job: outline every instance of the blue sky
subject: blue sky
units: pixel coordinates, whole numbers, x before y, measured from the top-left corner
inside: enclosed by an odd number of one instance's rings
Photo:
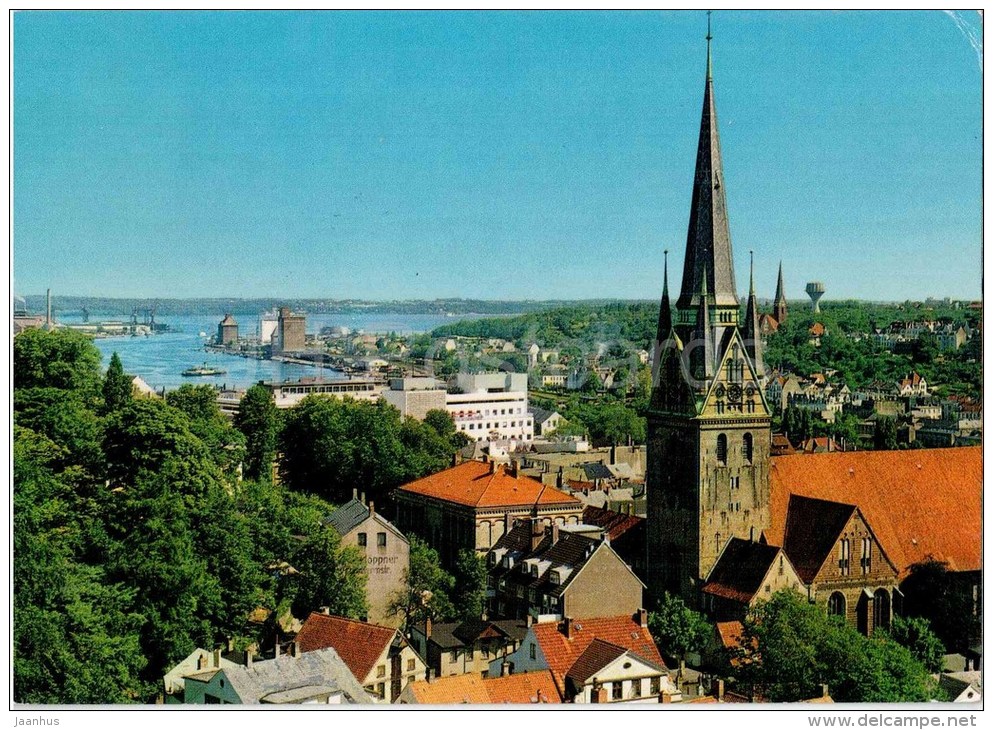
[[[14,285],[16,292],[138,297],[259,296],[339,298],[652,298],[661,294],[662,250],[669,248],[673,287],[681,271],[704,81],[706,16],[701,12],[359,12],[353,13],[21,12],[14,15]],[[748,250],[755,250],[757,294],[771,297],[780,258],[790,298],[802,298],[805,281],[822,280],[829,298],[906,299],[931,295],[976,298],[981,294],[982,77],[980,59],[952,18],[941,12],[715,12],[713,62],[738,287],[747,288]],[[980,17],[964,11],[960,19],[981,34]]]

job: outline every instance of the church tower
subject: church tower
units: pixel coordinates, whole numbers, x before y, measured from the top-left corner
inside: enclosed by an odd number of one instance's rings
[[[780,262],[778,276],[776,292],[773,307],[773,316],[779,325],[786,321],[787,314],[787,304],[784,292],[783,276],[782,267],[782,262]]]
[[[667,257],[655,350],[655,373],[648,422],[647,468],[649,588],[655,601],[666,591],[680,595],[696,606],[700,588],[729,538],[757,539],[769,523],[769,469],[771,418],[762,387],[762,357],[753,284],[748,299],[745,321],[740,321],[739,301],[736,290],[714,95],[708,20],[706,81],[681,289],[674,309],[669,301]]]

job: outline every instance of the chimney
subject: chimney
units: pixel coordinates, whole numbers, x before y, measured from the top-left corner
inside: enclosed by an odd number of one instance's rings
[[[544,701],[542,691],[540,688],[537,690],[536,697],[536,703],[541,705]]]
[[[525,620],[527,628],[533,625],[535,621],[534,617],[529,611],[526,616]]]
[[[519,475],[519,461],[516,459],[511,459],[509,466],[508,473],[516,479]]]
[[[197,666],[196,664],[197,671],[201,671],[205,668],[205,664],[206,658],[202,653],[197,659]]]
[[[358,490],[357,488],[353,488],[353,495],[352,499],[354,500],[358,500]]]
[[[725,694],[725,684],[723,679],[717,679],[717,696],[718,702],[723,702]]]
[[[330,615],[330,608],[327,606],[321,606],[318,610],[320,614],[326,615]]]
[[[427,667],[425,675],[426,681],[430,683],[435,677],[435,669],[432,667]]]
[[[556,476],[556,488],[561,490],[563,487],[563,480],[564,482],[563,473],[563,467],[560,466],[558,472]]]
[[[297,643],[295,640],[289,643],[289,650],[288,652],[290,656],[295,658],[299,656],[299,648]]]
[[[552,545],[553,544],[557,543],[559,539],[559,526],[557,523],[553,523],[551,530]]]
[[[571,616],[565,616],[563,623],[563,634],[568,640],[572,640],[574,636],[574,622]]]
[[[670,704],[672,701],[672,695],[662,692],[661,692],[659,696],[659,702],[665,704]]]
[[[496,462],[490,459],[489,464],[489,468],[488,473],[492,475],[496,473]]]
[[[829,688],[828,684],[821,684],[821,697],[825,698],[829,696]]]
[[[501,664],[501,676],[504,677],[511,675],[511,664],[505,657],[504,660]]]
[[[432,635],[432,620],[430,616],[428,616],[425,621],[425,631],[424,631],[426,639],[430,639]]]
[[[366,495],[364,491],[362,492],[361,493],[361,502],[362,504],[366,504]]]
[[[514,522],[509,512],[506,512],[504,516],[504,534],[509,533],[514,526]]]
[[[368,504],[369,511],[369,515],[370,517],[374,516],[375,512],[374,505],[374,501],[370,501]]]
[[[229,653],[234,651],[234,641],[233,637],[228,639],[227,646],[227,650]]]
[[[245,654],[246,663],[245,666],[250,669],[253,665],[254,653],[254,649],[248,648]]]
[[[647,613],[646,609],[642,608],[639,608],[635,616],[636,619],[640,627],[647,628],[648,624]]]
[[[531,518],[531,551],[534,552],[538,547],[544,536],[544,526],[539,518]]]
[[[615,443],[612,443],[610,450],[610,458],[609,465],[616,465],[616,450],[617,448]]]
[[[221,648],[216,648],[213,653],[214,667],[216,668],[220,668],[221,652]]]

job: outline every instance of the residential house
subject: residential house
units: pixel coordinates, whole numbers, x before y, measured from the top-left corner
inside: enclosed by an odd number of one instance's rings
[[[804,587],[792,564],[781,548],[739,538],[731,538],[726,543],[702,590],[704,611],[717,622],[742,621],[750,608],[754,607],[759,600],[767,600],[777,591],[787,589],[803,592]]]
[[[557,704],[561,702],[551,672],[546,670],[519,674],[487,678],[485,674],[473,673],[441,678],[435,680],[414,682],[407,686],[398,701],[399,704],[419,704],[452,705]]]
[[[477,672],[485,678],[488,674],[490,662],[496,657],[515,651],[528,630],[529,622],[522,619],[499,620],[473,619],[461,622],[434,623],[429,619],[412,627],[410,634],[412,646],[425,658],[428,668],[439,678]]]
[[[964,671],[962,672],[945,672],[940,674],[938,680],[940,688],[945,692],[951,702],[960,703],[964,702],[975,703],[982,703],[982,671]]]
[[[401,486],[394,494],[398,510],[398,526],[406,533],[417,534],[438,551],[446,567],[452,567],[459,551],[465,549],[487,552],[511,527],[515,518],[535,515],[547,524],[579,524],[583,506],[579,499],[524,475],[513,460],[507,467],[490,461],[467,461],[443,471]]]
[[[334,649],[360,684],[372,695],[381,701],[394,702],[408,683],[426,678],[426,667],[421,657],[397,629],[313,611],[304,623],[296,638],[296,647],[304,654],[328,648]]]
[[[584,508],[582,520],[583,524],[599,527],[603,530],[612,548],[643,582],[647,576],[647,531],[645,517],[596,506],[588,506]]]
[[[513,674],[550,670],[561,701],[578,703],[661,702],[663,693],[672,698],[677,692],[647,626],[647,612],[640,610],[633,615],[580,619],[566,618],[565,620],[534,624],[517,651],[491,663],[490,675],[500,674],[505,663]]]
[[[896,391],[901,397],[914,396],[928,396],[928,385],[925,378],[915,371],[899,381],[896,386]]]
[[[249,653],[247,665],[216,668],[185,677],[185,704],[371,704],[372,700],[333,648],[327,648],[301,655],[285,654],[270,660],[254,661]]]
[[[583,617],[632,614],[642,607],[644,585],[629,566],[618,556],[600,530],[585,535],[586,526],[546,526],[540,519],[520,520],[513,529],[499,539],[487,555],[490,615],[517,618],[546,615]]]
[[[372,622],[396,627],[400,625],[402,618],[389,612],[389,605],[394,595],[405,587],[405,572],[409,566],[409,542],[399,530],[375,510],[374,502],[365,503],[364,498],[360,499],[356,489],[353,493],[353,499],[336,510],[324,521],[342,537],[342,544],[356,547],[363,554],[367,578],[366,594],[369,611],[367,618]]]
[[[562,416],[556,411],[551,411],[538,407],[532,407],[532,413],[534,424],[535,434],[546,437],[555,431],[561,425],[564,420]]]
[[[192,675],[198,675],[238,666],[237,662],[224,657],[220,648],[210,651],[198,648],[166,673],[163,679],[164,685],[164,697],[166,703],[184,703],[185,678]],[[202,682],[196,687],[203,687]]]

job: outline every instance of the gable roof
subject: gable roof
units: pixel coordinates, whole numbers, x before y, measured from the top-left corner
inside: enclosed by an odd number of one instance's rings
[[[550,671],[537,671],[488,679],[483,679],[479,673],[472,673],[435,679],[429,682],[423,680],[410,683],[409,690],[419,704],[510,704],[561,703]]]
[[[610,540],[615,541],[629,531],[645,522],[645,518],[621,513],[616,511],[590,505],[584,508],[582,519],[583,523],[597,526],[603,528]]]
[[[406,542],[406,537],[379,512],[372,513],[368,505],[364,504],[359,499],[352,499],[333,512],[324,520],[324,524],[332,527],[342,536],[346,535],[360,525],[372,515],[380,523],[392,531],[398,537]]]
[[[812,582],[828,557],[842,532],[856,510],[855,506],[841,503],[790,495],[783,544],[783,549],[789,557],[802,581],[807,585]]]
[[[528,629],[525,619],[514,619],[492,620],[472,619],[462,623],[454,622],[432,623],[431,637],[427,640],[444,650],[457,649],[473,643],[475,639],[490,631],[506,637],[508,642],[519,642],[526,636]],[[423,622],[416,625],[416,629],[423,635],[427,629]]]
[[[519,472],[516,477],[507,472],[505,466],[476,461],[467,461],[456,466],[401,486],[400,492],[417,494],[444,501],[475,507],[488,507],[550,505],[558,504],[580,506],[579,500],[551,486],[546,485]]]
[[[905,576],[911,565],[932,559],[947,562],[952,571],[973,571],[982,569],[982,446],[891,451],[840,452],[772,457],[770,461],[771,526],[766,535],[770,543],[783,545],[791,494],[856,505],[901,576]]]
[[[243,704],[255,704],[272,699],[268,696],[283,694],[289,690],[308,688],[307,696],[323,692],[343,692],[352,703],[372,703],[371,699],[332,647],[296,656],[283,655],[274,659],[254,662],[251,666],[236,666],[218,670],[225,676]]]
[[[584,685],[587,681],[619,658],[627,654],[629,650],[605,640],[598,638],[591,642],[567,672],[567,678],[579,686]],[[661,667],[654,667],[662,672]]]
[[[532,631],[551,672],[560,694],[564,694],[566,674],[596,638],[630,651],[641,659],[659,667],[661,671],[665,671],[665,665],[647,627],[642,627],[630,615],[572,620],[572,639],[566,638],[562,624],[554,622],[534,624]]]
[[[372,670],[376,662],[390,646],[398,633],[396,629],[317,612],[312,612],[297,634],[296,641],[300,651],[306,653],[330,647],[334,648],[359,682],[363,682]]]
[[[779,547],[737,538],[731,538],[724,547],[702,590],[706,593],[744,603],[750,602],[758,590],[780,551]]]

